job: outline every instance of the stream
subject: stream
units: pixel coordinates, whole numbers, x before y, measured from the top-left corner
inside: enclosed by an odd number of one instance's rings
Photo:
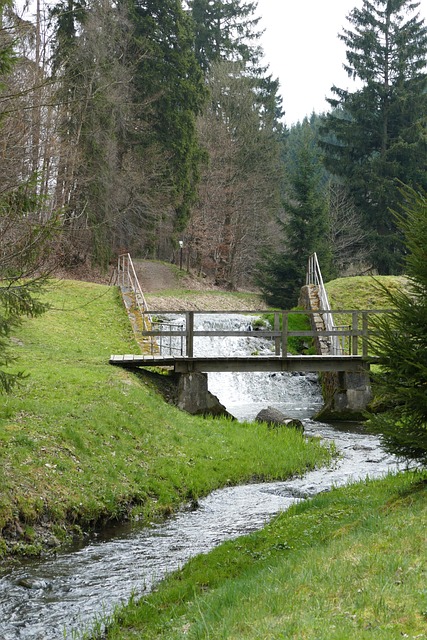
[[[247,373],[209,374],[209,388],[238,420],[253,420],[260,409],[272,405],[290,416],[303,419],[306,435],[317,435],[326,441],[334,441],[341,456],[331,467],[311,471],[303,477],[275,483],[246,485],[218,490],[201,500],[197,509],[180,511],[164,523],[143,527],[137,523],[129,523],[109,529],[88,543],[43,560],[22,561],[19,566],[0,571],[0,640],[47,640],[65,638],[77,639],[97,621],[107,617],[116,605],[126,602],[132,594],[139,596],[148,591],[168,573],[180,567],[194,555],[207,552],[224,541],[258,530],[275,515],[297,501],[355,480],[380,476],[398,468],[396,460],[384,453],[376,437],[364,433],[360,425],[331,425],[315,422],[309,419],[323,403],[316,375]],[[270,344],[255,338],[221,338],[221,344],[212,344],[208,338],[194,348],[200,353],[238,353],[269,352]],[[222,323],[221,316],[201,316],[204,325]],[[248,317],[236,316],[232,321],[237,326],[247,326]]]

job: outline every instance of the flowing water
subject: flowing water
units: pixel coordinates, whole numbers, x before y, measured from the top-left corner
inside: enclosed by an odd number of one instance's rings
[[[357,426],[340,428],[314,422],[309,418],[321,404],[320,390],[314,375],[258,374],[213,374],[209,376],[209,388],[238,420],[253,419],[260,409],[270,404],[291,416],[303,419],[306,435],[319,435],[326,441],[334,440],[342,456],[330,468],[311,471],[304,477],[283,482],[247,485],[219,490],[202,500],[198,509],[179,512],[162,524],[142,528],[136,523],[120,526],[103,533],[88,544],[45,560],[24,562],[18,567],[0,572],[0,640],[78,638],[82,630],[90,628],[96,619],[108,615],[116,605],[127,601],[132,594],[142,595],[169,572],[181,566],[192,556],[207,552],[222,542],[259,529],[275,515],[297,501],[353,480],[379,476],[398,467],[395,460],[383,452],[376,437],[366,434]],[[235,353],[269,352],[269,343],[244,337],[227,339],[215,344],[206,339],[195,346],[199,353]],[[200,316],[204,327],[223,322],[219,316]],[[238,327],[247,325],[249,319],[237,316],[232,322]]]

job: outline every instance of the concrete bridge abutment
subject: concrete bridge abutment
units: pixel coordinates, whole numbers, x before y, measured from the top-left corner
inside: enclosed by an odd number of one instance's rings
[[[359,372],[337,371],[325,371],[320,373],[320,378],[324,403],[322,410],[316,415],[314,419],[331,421],[350,420],[358,421],[364,419],[365,412],[372,399],[372,394],[369,371],[364,370]],[[320,310],[320,304],[316,285],[305,285],[301,290],[299,305],[304,309],[315,312]],[[328,355],[330,350],[327,340],[320,338],[315,338],[316,352],[320,355]],[[310,317],[313,330],[325,330],[323,318],[321,313],[313,313]]]
[[[230,416],[225,407],[218,401],[220,400],[208,390],[208,381],[206,373],[196,372],[190,373],[179,373],[175,374],[176,380],[176,404],[178,408],[194,415]]]

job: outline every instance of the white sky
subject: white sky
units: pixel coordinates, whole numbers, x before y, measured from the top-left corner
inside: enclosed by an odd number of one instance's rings
[[[262,18],[258,26],[265,30],[261,43],[265,54],[265,59],[274,78],[279,78],[286,124],[290,126],[315,111],[319,113],[330,109],[324,97],[332,97],[330,89],[333,85],[343,88],[352,88],[352,82],[342,68],[345,59],[345,45],[339,40],[338,35],[348,25],[346,17],[352,9],[363,5],[363,0],[258,0],[258,14]],[[423,18],[427,21],[427,0],[421,0],[418,10]]]

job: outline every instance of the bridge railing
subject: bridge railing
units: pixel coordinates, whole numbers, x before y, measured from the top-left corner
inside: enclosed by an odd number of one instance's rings
[[[374,315],[388,312],[383,310],[328,310],[313,311],[275,311],[273,325],[268,327],[259,327],[251,324],[249,319],[246,327],[242,330],[195,329],[195,316],[216,314],[227,315],[246,315],[252,318],[267,315],[271,316],[273,312],[264,310],[258,311],[186,311],[181,313],[183,320],[180,324],[173,324],[167,321],[167,315],[163,312],[151,312],[153,318],[157,315],[165,317],[165,323],[155,322],[150,330],[141,331],[142,336],[153,341],[162,341],[162,354],[194,358],[195,339],[204,338],[217,338],[222,340],[229,337],[245,337],[259,339],[267,339],[271,345],[271,352],[265,355],[287,356],[289,348],[289,339],[295,337],[310,339],[319,337],[336,338],[342,346],[340,353],[330,355],[357,355],[367,357],[369,353],[369,339],[373,332],[370,320]],[[334,324],[334,329],[316,330],[289,330],[289,315],[301,314],[308,316],[322,313],[339,318],[339,324]]]
[[[319,300],[320,309],[317,313],[322,316],[323,322],[326,330],[330,332],[328,339],[328,344],[331,355],[345,354],[345,342],[343,342],[343,336],[335,333],[339,327],[335,323],[333,314],[331,310],[320,267],[316,253],[313,253],[308,260],[306,276],[306,285],[314,285],[317,289],[317,293]]]
[[[119,255],[118,260],[117,282],[121,288],[133,294],[133,299],[142,320],[142,326],[146,328],[151,325],[152,321],[145,298],[136,273],[132,259],[129,253]]]

